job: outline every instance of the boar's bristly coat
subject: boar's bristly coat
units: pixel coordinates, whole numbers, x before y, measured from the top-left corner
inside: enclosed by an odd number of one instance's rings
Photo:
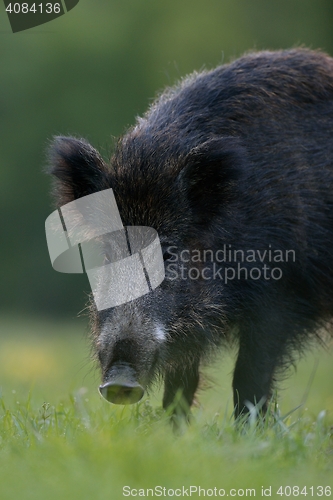
[[[329,332],[333,313],[333,59],[323,53],[304,49],[252,53],[213,70],[193,74],[160,95],[147,112],[118,142],[109,166],[87,142],[69,137],[56,137],[50,151],[51,172],[56,178],[56,197],[59,206],[86,195],[112,187],[124,226],[149,226],[157,231],[162,245],[166,276],[162,284],[142,297],[110,309],[99,311],[92,305],[93,344],[102,369],[103,394],[109,401],[117,403],[137,402],[158,375],[165,383],[163,406],[187,415],[198,387],[200,366],[220,347],[237,343],[238,354],[233,377],[234,404],[237,416],[257,403],[264,412],[278,373],[292,364],[298,354],[325,329]]]

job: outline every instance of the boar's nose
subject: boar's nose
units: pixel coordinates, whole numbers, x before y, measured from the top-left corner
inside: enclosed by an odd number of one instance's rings
[[[127,382],[119,383],[115,381],[110,381],[100,386],[99,390],[101,394],[105,399],[111,403],[116,404],[132,404],[136,403],[141,400],[144,394],[144,389],[140,384],[131,382]]]
[[[143,396],[144,392],[144,388],[138,383],[136,373],[130,365],[126,363],[115,363],[107,373],[103,384],[98,388],[101,394],[108,402],[116,404],[133,404],[138,402]]]

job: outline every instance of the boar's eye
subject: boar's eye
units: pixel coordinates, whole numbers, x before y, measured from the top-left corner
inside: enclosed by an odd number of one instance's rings
[[[163,259],[164,261],[175,262],[178,260],[177,250],[177,246],[173,245],[165,245],[164,243],[163,248]]]
[[[165,261],[172,260],[173,255],[169,252],[167,250],[163,252],[163,260]]]

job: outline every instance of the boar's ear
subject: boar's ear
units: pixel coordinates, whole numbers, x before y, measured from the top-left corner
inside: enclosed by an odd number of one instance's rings
[[[237,196],[238,186],[243,169],[245,160],[245,151],[238,139],[231,137],[225,137],[212,139],[191,150],[185,159],[185,166],[179,175],[180,188],[187,198],[193,211],[203,222],[207,222],[210,216],[218,215],[225,204],[226,204]]]
[[[48,172],[56,178],[54,193],[57,205],[61,206],[83,196],[108,188],[108,170],[106,165],[99,154],[93,147],[83,140],[79,140],[72,137],[56,137],[51,145],[49,149],[49,165]]]

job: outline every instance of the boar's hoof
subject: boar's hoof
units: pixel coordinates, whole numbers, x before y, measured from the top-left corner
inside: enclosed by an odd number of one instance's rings
[[[136,403],[141,400],[144,394],[144,388],[139,384],[129,383],[125,383],[121,384],[113,382],[109,382],[104,384],[99,387],[99,391],[102,396],[109,402],[115,404],[132,404]]]

